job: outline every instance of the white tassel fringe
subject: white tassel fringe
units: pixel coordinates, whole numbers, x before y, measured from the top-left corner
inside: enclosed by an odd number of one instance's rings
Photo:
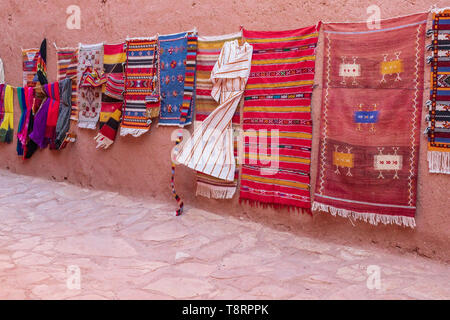
[[[202,196],[207,198],[218,199],[230,199],[234,196],[236,188],[237,187],[218,187],[216,186],[212,187],[204,184],[198,183],[197,182],[197,186],[196,195]]]
[[[97,149],[101,148],[106,149],[111,146],[114,141],[113,141],[108,138],[104,136],[100,133],[98,133],[94,138],[94,139],[97,143],[96,149],[97,147]]]
[[[97,126],[97,122],[95,122],[79,120],[78,125],[79,128],[81,128],[95,130]]]
[[[125,128],[121,128],[120,131],[120,136],[125,136],[129,134],[135,137],[138,137],[143,134],[147,132],[149,130],[147,129],[137,129]]]
[[[434,173],[441,173],[450,174],[450,152],[430,151],[428,151],[428,158],[429,172]]]
[[[356,220],[362,220],[369,223],[373,225],[378,225],[378,223],[389,224],[396,224],[402,226],[414,228],[416,226],[415,219],[411,217],[386,215],[371,213],[361,212],[357,212],[349,210],[338,208],[328,205],[317,202],[313,202],[312,207],[313,211],[317,210],[327,212],[334,216],[338,215],[342,217],[348,218],[352,218]]]

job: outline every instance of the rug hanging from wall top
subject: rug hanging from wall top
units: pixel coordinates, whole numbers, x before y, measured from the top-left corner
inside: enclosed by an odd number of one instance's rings
[[[255,204],[296,208],[310,212],[310,164],[312,131],[311,110],[311,100],[315,69],[315,54],[320,24],[296,30],[279,31],[273,32],[243,30],[243,38],[254,47],[251,71],[244,97],[243,123],[244,135],[244,160],[241,177],[240,199]]]
[[[68,78],[72,80],[71,110],[71,115],[70,119],[76,121],[78,120],[77,94],[78,81],[77,80],[78,53],[78,48],[60,48],[55,45],[57,56],[57,81],[59,81]]]
[[[427,135],[428,133],[428,157],[429,171],[433,173],[443,173],[450,174],[450,10],[444,10],[433,14],[432,40],[431,47],[432,51],[431,64],[431,89],[430,100],[426,103],[429,109]]]
[[[368,29],[366,23],[324,24],[324,58],[320,142],[318,158],[318,170],[313,208],[335,215],[363,220],[372,224],[396,224],[411,227],[415,227],[416,197],[421,115],[424,80],[424,41],[427,13],[380,21],[381,29]]]
[[[79,44],[78,53],[78,62],[77,75],[78,87],[77,104],[79,109],[78,118],[78,127],[89,129],[96,129],[97,123],[99,118],[101,107],[101,86],[91,85],[84,82],[84,79],[92,79],[90,75],[94,74],[98,75],[103,74],[103,43],[89,45],[83,44]]]
[[[158,117],[160,112],[160,105],[159,90],[157,78],[158,48],[157,37],[145,39],[138,38],[126,40],[126,57],[124,87],[124,102],[122,119],[120,133],[121,136],[130,135],[137,137],[143,134],[149,130],[152,122],[152,118]]]

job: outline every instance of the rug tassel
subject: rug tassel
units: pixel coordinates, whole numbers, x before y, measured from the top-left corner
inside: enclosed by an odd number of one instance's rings
[[[428,151],[428,158],[429,172],[434,173],[441,173],[450,174],[450,152],[430,151]]]
[[[320,211],[327,212],[334,216],[338,215],[345,218],[352,218],[355,220],[362,220],[369,223],[373,225],[378,225],[378,223],[389,224],[396,224],[402,226],[413,228],[416,226],[415,219],[412,217],[400,216],[386,215],[371,213],[361,212],[357,212],[345,209],[338,208],[325,204],[317,202],[313,202],[312,210],[316,211]]]
[[[259,208],[267,209],[269,208],[277,210],[287,209],[289,213],[293,212],[295,213],[302,214],[306,213],[312,216],[312,213],[311,208],[306,208],[274,203],[264,203],[256,200],[250,199],[245,199],[239,198],[239,204],[243,204],[250,205],[253,209],[254,207]]]

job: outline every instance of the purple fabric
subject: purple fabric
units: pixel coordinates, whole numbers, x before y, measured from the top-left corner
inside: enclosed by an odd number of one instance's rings
[[[33,130],[29,136],[31,140],[32,140],[42,149],[46,148],[48,144],[48,139],[45,138],[45,134],[47,121],[48,110],[50,105],[50,99],[46,98],[39,109],[36,114],[34,119]],[[46,95],[49,96],[48,86],[47,84],[43,86],[43,90]]]

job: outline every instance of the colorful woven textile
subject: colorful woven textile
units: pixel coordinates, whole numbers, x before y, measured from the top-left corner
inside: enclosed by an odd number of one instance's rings
[[[78,86],[77,104],[79,109],[78,120],[78,127],[90,129],[95,129],[99,118],[101,106],[101,86],[80,86],[80,83]],[[98,74],[102,74],[103,64],[103,43],[88,45],[81,44],[79,45],[78,54],[78,59],[77,78],[81,80],[86,72],[94,71]]]
[[[175,187],[175,171],[176,165],[174,161],[172,159],[171,168],[172,169],[171,176],[171,180],[170,187],[171,185],[172,194],[177,202],[178,206],[178,208],[176,211],[176,216],[180,216],[183,212],[184,206],[184,204],[182,200],[177,193]],[[176,134],[175,146],[176,145],[177,147],[182,140],[182,136],[183,138],[182,132],[178,131]]]
[[[160,36],[158,37],[159,45],[159,71],[161,98],[161,107],[159,125],[168,126],[182,126],[192,124],[193,95],[195,72],[197,38],[195,32],[184,32],[176,34]]]
[[[250,71],[253,48],[246,42],[241,47],[236,39],[225,43],[218,59],[211,73],[211,81],[213,82],[212,97],[221,104],[195,129],[192,137],[187,140],[180,149],[179,153],[176,158],[178,162],[200,172],[223,180],[230,181],[234,181],[235,163],[233,140],[232,118],[244,93],[244,91]]]
[[[18,141],[19,142],[21,143],[23,151],[23,155],[25,155],[28,138],[28,131],[30,123],[30,121],[32,117],[32,112],[33,94],[34,92],[32,87],[24,87],[24,98],[23,105],[24,103],[24,108],[26,111],[22,128],[18,131],[17,135]]]
[[[22,144],[23,150],[23,159],[29,159],[39,147],[29,136],[33,130],[35,114],[42,102],[41,98],[37,96],[35,92],[33,87],[25,87],[24,89],[26,108],[26,114],[22,129],[17,136]]]
[[[122,112],[123,99],[124,81],[123,66],[126,61],[125,47],[125,43],[110,45],[104,45],[104,68],[107,79],[106,85],[102,94],[102,107],[99,120],[99,124],[100,130],[94,139],[97,143],[97,148],[101,147],[105,149],[109,147],[115,140]]]
[[[141,135],[149,130],[152,122],[151,118],[159,116],[160,109],[159,96],[159,91],[157,77],[157,64],[158,56],[157,39],[155,37],[147,39],[133,39],[127,40],[126,49],[125,81],[123,115],[121,124],[120,135],[123,136],[130,134],[136,137]]]
[[[23,65],[23,86],[29,86],[33,87],[37,84],[34,80],[37,70],[37,60],[39,56],[39,49],[23,49],[22,51]]]
[[[315,52],[318,40],[318,25],[295,30],[270,32],[243,30],[243,36],[254,48],[251,71],[246,90],[243,114],[244,144],[244,160],[241,178],[240,199],[254,204],[259,202],[266,206],[285,206],[291,208],[299,208],[303,211],[310,212],[310,164],[312,131],[311,112],[311,98],[315,67]]]
[[[17,87],[17,94],[19,105],[21,111],[21,115],[17,131],[17,136],[23,129],[27,111],[26,101],[25,94],[25,88],[21,87]],[[17,139],[17,144],[16,149],[17,153],[19,156],[23,156],[24,151],[24,147],[21,142],[20,139]]]
[[[49,104],[47,116],[47,120],[45,130],[45,138],[49,145],[50,149],[57,149],[55,144],[56,132],[56,127],[59,115],[60,101],[60,93],[59,82],[55,82],[44,87],[44,90],[48,95]]]
[[[180,117],[180,126],[191,125],[196,101],[195,97],[196,77],[195,79],[196,71],[197,58],[198,42],[198,36],[196,30],[189,32],[188,31],[187,42],[186,73],[185,74],[184,88],[183,101]]]
[[[158,36],[159,48],[159,75],[160,83],[161,105],[159,125],[168,126],[177,126],[180,122],[180,115],[183,102],[184,84],[186,68],[187,46],[187,32],[170,35]]]
[[[14,120],[13,116],[14,112],[13,105],[13,89],[10,85],[0,84],[1,101],[0,102],[0,120],[1,118],[0,127],[0,142],[11,143],[13,140],[13,136]]]
[[[58,117],[55,130],[55,136],[54,145],[56,149],[62,149],[63,143],[68,135],[73,135],[68,132],[70,128],[70,119],[72,110],[71,105],[73,94],[72,96],[73,81],[67,78],[62,80],[58,81],[59,85],[59,110]]]
[[[72,79],[72,84],[71,109],[71,120],[78,121],[77,92],[78,82],[77,77],[78,55],[78,48],[58,48],[55,44],[57,56],[57,81],[59,81],[68,78]]]
[[[46,73],[46,39],[44,39],[39,49],[22,49],[23,67],[23,86],[27,86],[34,87],[38,82],[42,84],[47,84]]]
[[[424,77],[424,39],[427,14],[417,14],[405,17],[382,20],[380,29],[368,29],[366,23],[325,24],[324,29],[325,44],[320,141],[318,170],[313,208],[340,216],[363,220],[375,225],[379,222],[414,227],[415,223],[417,172]]]
[[[433,14],[433,25],[432,32],[433,38],[431,46],[433,53],[431,60],[431,94],[430,99],[427,104],[429,109],[429,113],[428,117],[429,125],[427,130],[428,134],[428,157],[429,171],[433,173],[443,173],[450,174],[450,10],[444,10]]]
[[[32,131],[29,135],[30,139],[39,146],[40,149],[43,149],[47,147],[50,141],[50,133],[47,129],[48,124],[48,120],[50,120],[49,125],[53,127],[53,122],[56,126],[57,115],[58,117],[57,111],[59,107],[59,85],[57,81],[55,83],[43,85],[42,90],[45,95],[45,97],[39,107],[34,113],[35,114],[34,118]]]
[[[210,79],[211,73],[223,46],[226,41],[238,40],[242,40],[242,32],[237,33],[218,36],[208,36],[198,37],[197,63],[195,80],[196,84],[195,90],[196,92],[195,121],[194,125],[197,129],[205,119],[217,108],[219,104],[211,95],[213,84]],[[197,184],[196,195],[212,198],[227,199],[232,198],[235,193],[237,186],[239,174],[239,166],[237,162],[233,181],[222,180],[209,175],[198,172],[196,176]],[[238,107],[232,119],[232,125],[234,129],[234,155],[237,159],[237,131],[240,127],[240,108]]]

